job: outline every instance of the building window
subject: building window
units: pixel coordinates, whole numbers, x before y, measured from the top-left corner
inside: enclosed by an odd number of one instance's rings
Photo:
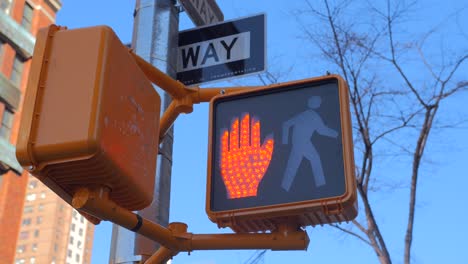
[[[80,255],[78,254],[76,254],[75,257],[76,262],[80,262]]]
[[[34,193],[30,194],[27,194],[26,197],[26,201],[28,201],[28,202],[36,200],[37,195]]]
[[[17,53],[14,59],[13,64],[12,71],[10,77],[10,79],[14,84],[19,85],[20,85],[22,75],[24,64],[24,59]]]
[[[27,239],[29,236],[29,231],[22,231],[21,233],[20,231],[19,238],[20,240]]]
[[[83,223],[84,223],[84,217],[82,216],[80,216],[80,222]]]
[[[34,9],[30,4],[26,2],[24,7],[23,14],[22,22],[21,23],[24,28],[28,30],[30,30],[31,29],[33,14]]]
[[[72,235],[70,238],[70,244],[73,245],[74,241],[74,239]]]
[[[72,251],[70,250],[68,250],[68,257],[72,257]]]
[[[14,113],[10,110],[7,108],[5,108],[1,121],[0,128],[0,137],[5,138],[3,139],[9,140],[11,133],[13,122]]]
[[[39,204],[38,207],[38,211],[43,211],[44,207],[44,205],[43,204]]]
[[[75,226],[74,222],[71,226],[71,230],[74,231],[75,231]]]
[[[11,4],[11,0],[0,0],[0,9],[4,11],[7,14],[9,14]]]
[[[42,222],[42,216],[38,216],[36,219],[36,222],[37,224],[41,224]]]
[[[22,222],[22,226],[27,226],[31,224],[31,218],[25,218],[27,219],[23,219]]]
[[[73,216],[74,217],[72,218],[77,219],[78,216],[76,215],[78,214],[76,210],[73,210],[73,214],[72,212]]]
[[[35,243],[33,243],[31,247],[31,250],[34,252],[38,251],[37,250],[37,244]]]
[[[80,249],[81,249],[82,242],[80,241],[78,241],[77,244],[77,248]]]
[[[45,191],[43,191],[42,193],[41,191],[40,197],[41,199],[45,199],[46,195]]]
[[[5,42],[1,39],[0,40],[0,65],[2,64],[3,58],[3,54],[4,46]],[[0,0],[0,6],[2,2],[2,1],[3,0]]]
[[[79,230],[79,235],[82,236],[83,236],[83,230],[81,227]]]
[[[57,252],[58,250],[58,246],[55,242],[54,247],[54,251]]]
[[[31,180],[28,185],[29,189],[34,189],[36,188],[38,183],[37,180]]]
[[[35,230],[34,233],[34,237],[36,237],[36,239],[39,235],[39,230]]]
[[[35,258],[36,257],[31,257],[30,260],[30,264],[35,264],[36,263]]]
[[[15,262],[15,264],[24,264],[26,262],[25,259],[16,259]]]
[[[26,251],[26,246],[24,245],[19,245],[17,248],[17,252],[20,253],[22,253]]]

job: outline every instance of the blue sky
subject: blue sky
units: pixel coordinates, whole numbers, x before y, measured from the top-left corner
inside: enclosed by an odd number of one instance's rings
[[[456,129],[442,129],[432,134],[424,162],[419,193],[412,256],[415,263],[468,263],[466,252],[466,240],[468,228],[462,221],[468,217],[466,208],[468,179],[468,158],[467,122]],[[205,211],[206,159],[208,133],[208,104],[196,105],[193,114],[179,116],[175,125],[174,157],[171,196],[170,221],[188,222],[189,231],[196,233],[228,232],[228,230],[219,230],[207,217]],[[227,20],[265,12],[267,16],[267,51],[270,70],[293,69],[283,81],[319,76],[328,70],[316,51],[306,47],[301,39],[302,31],[291,12],[303,6],[302,1],[251,1],[217,0]],[[267,252],[264,263],[377,263],[377,259],[372,249],[366,245],[329,227],[306,228],[311,241],[307,251]],[[86,0],[78,1],[64,0],[62,10],[58,13],[57,24],[73,28],[97,25],[107,25],[113,28],[124,43],[130,43],[132,34],[134,1]],[[377,191],[371,198],[377,212],[380,225],[395,263],[402,263],[408,189]],[[424,31],[441,22],[450,14],[464,6],[464,16],[459,17],[459,25],[468,25],[467,4],[463,1],[451,1],[449,6],[446,2],[431,0],[419,5],[408,25]],[[189,256],[182,252],[172,260],[174,264],[222,263],[231,264],[243,263],[254,251],[195,251]],[[106,222],[96,226],[92,264],[108,263],[111,234],[111,224]],[[440,115],[443,120],[459,120],[468,116],[466,105],[468,94],[464,93],[443,102]],[[386,163],[379,165],[379,174],[389,178],[409,175],[408,164],[397,158],[389,158]],[[193,27],[186,14],[182,13],[180,17],[180,30]],[[454,32],[461,32],[449,30],[444,39],[449,45],[458,45],[453,41],[459,41]],[[253,78],[235,81],[233,83],[258,84]],[[461,76],[468,77],[467,66]],[[214,82],[214,86],[230,84]],[[458,44],[466,46],[466,36],[463,43]]]

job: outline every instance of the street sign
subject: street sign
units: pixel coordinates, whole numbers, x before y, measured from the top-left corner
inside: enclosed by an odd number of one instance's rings
[[[216,0],[180,0],[180,2],[183,6],[191,19],[196,26],[202,26],[224,21],[224,15],[215,1]]]
[[[331,75],[325,77],[280,84],[233,94],[219,96],[211,101],[207,201],[206,207],[209,218],[220,226],[227,226],[236,231],[245,232],[255,232],[275,229],[279,223],[286,221],[301,226],[313,225],[351,220],[357,215],[353,150],[347,86],[340,76]]]
[[[179,33],[179,40],[177,60],[177,79],[186,85],[191,85],[240,76],[248,74],[257,73],[265,70],[265,14],[249,17],[214,25],[183,31]]]

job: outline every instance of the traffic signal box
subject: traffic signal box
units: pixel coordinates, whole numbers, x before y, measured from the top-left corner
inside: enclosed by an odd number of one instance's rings
[[[290,224],[294,226],[312,226],[352,220],[357,216],[357,209],[352,138],[347,86],[343,79],[335,75],[274,85],[267,87],[217,96],[211,101],[210,114],[210,123],[207,196],[206,210],[210,219],[221,227],[230,227],[237,232],[275,231],[282,224]]]
[[[17,148],[17,158],[21,165],[69,203],[77,189],[83,187],[92,189],[106,187],[110,192],[110,199],[120,206],[129,210],[143,209],[153,201],[154,179],[159,141],[160,98],[127,49],[110,28],[104,26],[72,30],[52,26],[41,31],[37,38],[25,99]]]

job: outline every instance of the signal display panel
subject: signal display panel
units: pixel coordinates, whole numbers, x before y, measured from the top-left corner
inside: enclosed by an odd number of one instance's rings
[[[338,79],[329,78],[322,81],[287,85],[273,90],[261,90],[243,95],[220,98],[212,103],[212,114],[211,177],[209,206],[211,213],[308,201],[343,196],[346,192],[346,181],[344,173],[342,133]]]

